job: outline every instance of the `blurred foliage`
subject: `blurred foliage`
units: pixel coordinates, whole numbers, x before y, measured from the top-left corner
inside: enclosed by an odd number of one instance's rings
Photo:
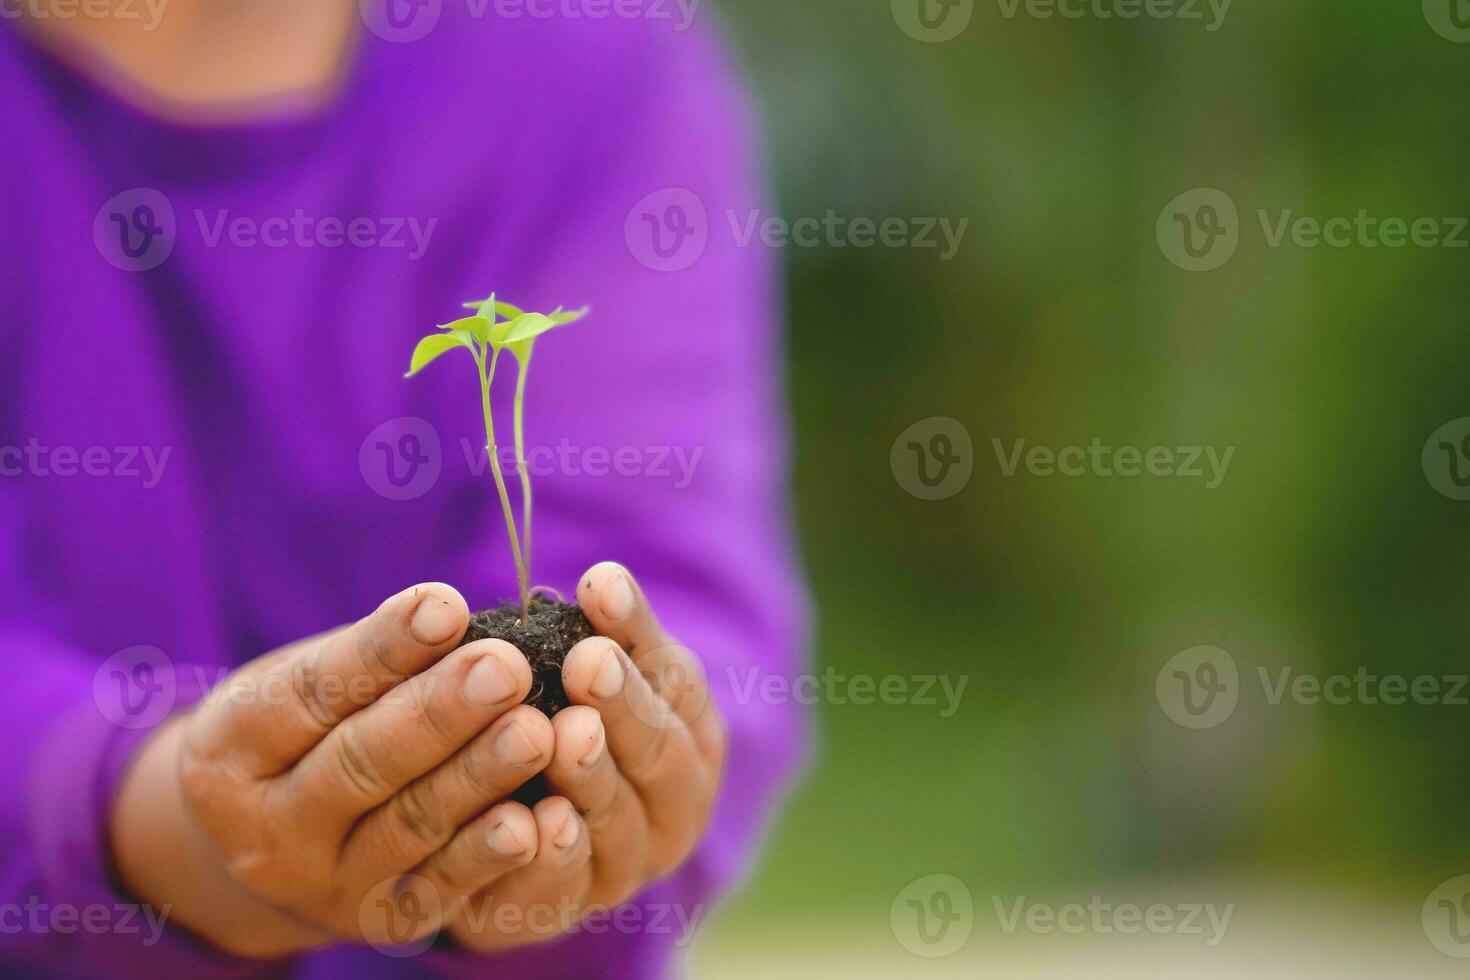
[[[1466,674],[1469,506],[1437,495],[1421,472],[1420,448],[1439,425],[1470,413],[1467,250],[1268,247],[1255,213],[1440,217],[1467,214],[1470,45],[1449,43],[1427,27],[1418,3],[1235,4],[1218,32],[1178,20],[1005,19],[998,4],[978,3],[970,29],[948,44],[919,44],[897,29],[886,2],[721,0],[718,8],[763,107],[774,183],[785,216],[969,217],[963,249],[947,263],[933,250],[788,248],[790,381],[797,433],[796,487],[804,550],[821,618],[816,664],[852,673],[971,673],[961,712],[944,720],[934,708],[825,706],[811,773],[792,799],[733,922],[862,906],[885,929],[888,901],[912,878],[937,871],[959,875],[978,893],[1064,887],[1151,873],[1308,875],[1419,894],[1470,864],[1462,817],[1470,797],[1463,761],[1470,707],[1268,705],[1254,679],[1256,667],[1326,673]],[[1002,476],[990,441],[1083,446],[1096,436],[1109,444],[1237,446],[1227,481],[1213,492],[1196,480]],[[1220,730],[1188,733],[1165,720],[1154,699],[1154,675],[1172,653],[1204,643],[1230,650],[1247,679],[1240,709]],[[934,414],[959,418],[975,437],[975,475],[965,492],[939,503],[910,498],[889,473],[889,445],[907,425]],[[1162,256],[1153,229],[1165,202],[1194,187],[1221,187],[1239,206],[1243,233],[1235,259],[1212,273],[1184,273]]]

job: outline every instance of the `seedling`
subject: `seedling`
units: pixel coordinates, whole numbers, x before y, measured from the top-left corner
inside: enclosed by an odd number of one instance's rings
[[[525,389],[535,341],[548,330],[577,320],[587,311],[565,312],[559,307],[550,314],[530,313],[492,297],[464,305],[476,313],[440,327],[440,331],[422,339],[412,354],[409,378],[449,351],[463,348],[473,356],[479,381],[480,400],[490,464],[516,568],[519,602],[481,611],[472,617],[460,646],[488,638],[505,639],[527,657],[535,680],[525,702],[550,716],[569,705],[560,674],[565,656],[576,643],[593,635],[591,623],[577,605],[549,599],[531,588],[532,489],[525,458],[524,417]],[[518,529],[500,462],[491,402],[492,383],[502,355],[508,352],[518,362],[513,424],[516,465],[521,487],[522,521]],[[545,787],[532,780],[516,796],[529,804],[545,793]]]
[[[533,350],[537,338],[553,328],[573,322],[587,313],[585,309],[569,313],[559,307],[550,314],[526,312],[511,304],[497,301],[493,293],[488,299],[464,304],[465,308],[477,310],[475,314],[441,326],[439,332],[423,338],[414,350],[406,377],[412,377],[443,354],[460,347],[469,351],[474,358],[480,383],[481,400],[489,461],[500,502],[517,574],[520,614],[520,626],[529,628],[531,599],[530,588],[533,500],[529,473],[526,465],[524,435],[524,396]],[[508,350],[518,363],[513,412],[514,450],[521,491],[522,521],[518,531],[499,458],[491,402],[492,384],[500,358]]]

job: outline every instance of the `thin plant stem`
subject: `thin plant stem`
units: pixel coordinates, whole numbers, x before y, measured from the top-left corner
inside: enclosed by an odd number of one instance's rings
[[[484,353],[482,349],[476,356],[481,382],[483,410],[490,464],[499,496],[516,566],[521,613],[521,626],[529,624],[529,602],[528,571],[523,559],[515,522],[507,489],[499,463],[493,423],[491,404],[491,383],[499,353],[495,352],[487,372]]]
[[[532,344],[527,340],[522,351],[517,351],[518,373],[514,402],[514,440],[517,466],[522,494],[522,544],[528,578],[532,567],[532,487],[526,461],[524,442],[523,411],[525,385],[530,361]]]

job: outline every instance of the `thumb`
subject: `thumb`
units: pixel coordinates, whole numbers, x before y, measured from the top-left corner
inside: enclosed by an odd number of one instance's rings
[[[642,590],[627,569],[615,562],[603,562],[594,566],[582,577],[577,590],[578,603],[598,633],[617,642],[635,662],[640,654],[650,652],[671,642],[660,626]]]

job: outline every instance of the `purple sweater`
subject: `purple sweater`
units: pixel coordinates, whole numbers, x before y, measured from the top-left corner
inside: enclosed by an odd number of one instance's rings
[[[473,365],[456,353],[409,382],[402,377],[414,341],[489,289],[529,308],[591,304],[592,318],[542,340],[530,380],[527,427],[537,488],[535,582],[571,592],[581,571],[602,558],[628,564],[670,630],[702,656],[731,733],[728,767],[710,833],[690,861],[636,899],[698,915],[749,866],[764,821],[799,759],[803,720],[794,706],[736,697],[755,672],[791,675],[801,661],[803,600],[785,520],[778,289],[770,254],[719,232],[725,214],[763,206],[751,121],[710,31],[658,20],[505,19],[446,3],[436,29],[412,43],[390,43],[364,30],[341,90],[328,106],[263,107],[257,122],[196,129],[151,113],[117,80],[90,82],[0,20],[0,73],[9,151],[0,155],[0,284],[0,647],[6,668],[0,704],[0,966],[23,975],[641,977],[667,973],[681,928],[601,928],[499,958],[437,948],[403,961],[350,945],[270,966],[230,959],[176,929],[125,918],[104,832],[112,794],[154,715],[184,707],[227,669],[296,639],[361,616],[394,591],[419,581],[450,581],[478,608],[514,592],[513,569],[484,459]],[[697,203],[707,208],[709,235],[679,236],[680,217],[699,222]]]

